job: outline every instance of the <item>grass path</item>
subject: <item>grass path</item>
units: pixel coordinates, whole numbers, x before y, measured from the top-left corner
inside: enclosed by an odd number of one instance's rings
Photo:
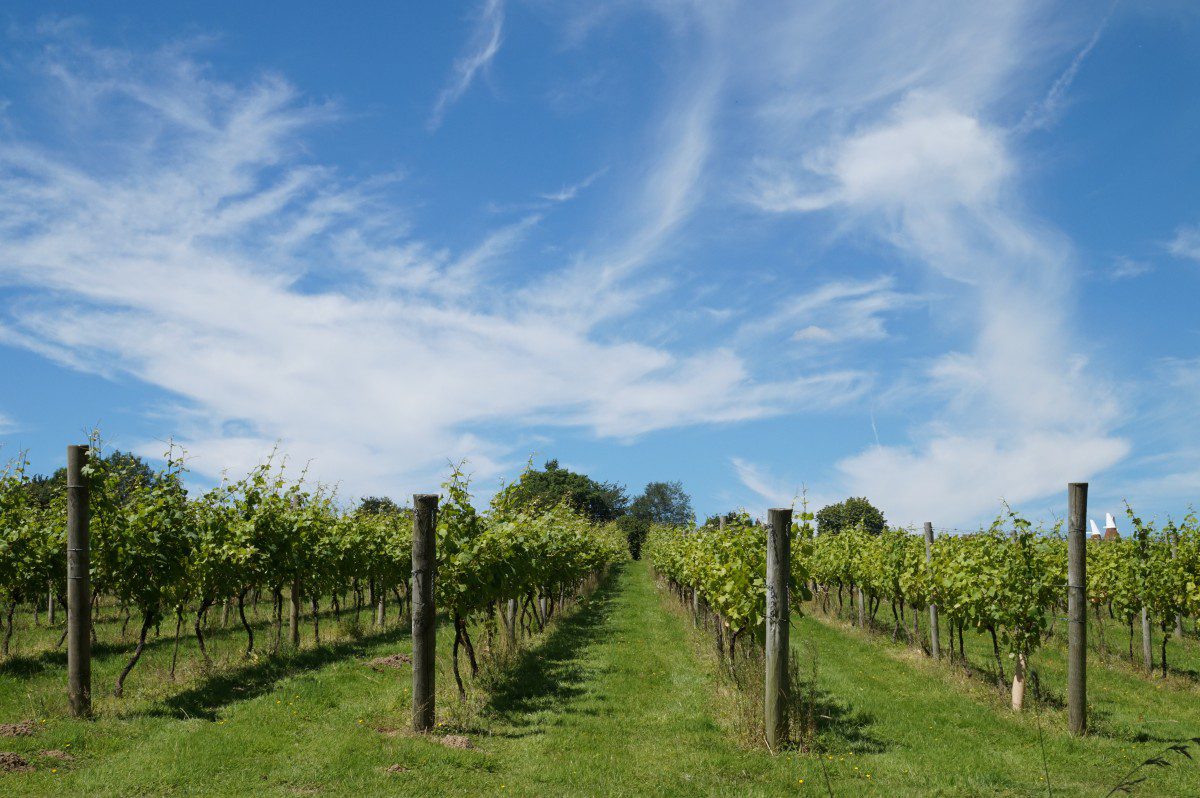
[[[409,648],[407,636],[395,633],[341,651],[301,653],[311,659],[279,678],[270,665],[253,665],[119,715],[107,712],[89,724],[52,715],[38,737],[5,740],[0,748],[30,753],[47,747],[72,751],[80,758],[50,773],[51,762],[40,762],[36,773],[0,775],[0,793],[8,795],[352,795],[681,796],[794,794],[797,762],[738,747],[711,715],[712,684],[704,664],[695,657],[690,628],[668,610],[641,563],[616,569],[607,581],[500,677],[483,712],[467,721],[474,750],[451,750],[432,739],[391,732],[408,724],[409,670],[381,673],[364,666],[363,659]],[[440,692],[439,718],[451,725],[453,699]],[[442,668],[439,689],[452,684]],[[60,672],[44,674],[57,685]],[[438,643],[449,643],[443,629]]]
[[[1040,740],[1036,715],[1014,716],[989,688],[888,642],[810,616],[796,620],[792,639],[802,671],[817,657],[816,700],[824,757],[793,752],[778,756],[740,745],[730,726],[731,700],[722,690],[708,640],[651,580],[643,562],[615,568],[604,584],[492,680],[482,707],[461,711],[446,664],[450,634],[439,632],[439,718],[443,729],[468,734],[475,748],[450,750],[433,737],[407,735],[410,671],[373,671],[364,661],[410,648],[403,629],[305,650],[291,658],[240,664],[236,635],[214,645],[229,648],[229,657],[215,673],[193,672],[174,687],[163,679],[171,646],[156,646],[123,703],[103,698],[97,720],[77,723],[62,716],[62,666],[54,654],[29,659],[15,671],[0,669],[0,723],[38,715],[48,718],[37,736],[0,740],[0,749],[30,754],[38,766],[34,773],[0,775],[0,795],[133,795],[762,796],[826,795],[825,771],[836,796],[1046,796],[1041,752],[1043,741],[1056,796],[1101,796],[1123,770],[1163,743],[1172,724],[1186,737],[1200,717],[1194,693],[1126,683],[1133,677],[1118,672],[1098,678],[1097,688],[1124,691],[1141,702],[1146,719],[1108,717],[1103,733],[1081,741],[1065,735],[1059,710],[1044,715]],[[1153,772],[1136,794],[1146,796],[1200,796],[1200,769],[1185,765]],[[55,763],[31,755],[50,747],[75,753],[75,762]],[[120,651],[99,661],[98,691],[121,661]],[[1156,732],[1141,740],[1139,726]]]

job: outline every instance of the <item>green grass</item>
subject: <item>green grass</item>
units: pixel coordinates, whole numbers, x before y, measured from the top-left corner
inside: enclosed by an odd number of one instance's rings
[[[1034,659],[1047,691],[1040,712],[1014,716],[985,673],[991,643],[967,635],[975,676],[831,619],[799,618],[792,633],[797,659],[808,680],[816,654],[816,683],[801,686],[816,697],[821,755],[792,751],[776,756],[745,741],[747,727],[717,665],[710,640],[652,580],[641,562],[615,569],[598,589],[522,650],[484,673],[466,702],[458,702],[447,663],[450,634],[439,632],[439,735],[408,735],[410,670],[379,672],[365,665],[373,657],[410,650],[407,632],[395,626],[356,640],[323,618],[323,648],[311,647],[307,625],[301,652],[244,662],[240,629],[213,630],[214,668],[200,668],[193,639],[184,639],[176,683],[166,679],[173,643],[167,624],[132,675],[121,702],[106,695],[132,643],[101,646],[95,665],[97,718],[84,722],[65,717],[65,658],[53,649],[55,630],[20,629],[15,659],[0,665],[0,722],[45,718],[35,737],[0,738],[0,750],[20,751],[35,762],[36,772],[0,775],[2,795],[286,795],[745,796],[826,795],[825,772],[837,796],[1046,796],[1038,731],[1041,726],[1055,796],[1102,795],[1127,769],[1169,740],[1200,734],[1196,681],[1187,674],[1196,643],[1172,644],[1182,670],[1167,680],[1149,680],[1118,660],[1090,671],[1099,733],[1082,741],[1068,737],[1054,691],[1061,693],[1062,654],[1055,643]],[[1200,796],[1200,768],[1184,764],[1152,772],[1136,795]],[[467,734],[475,748],[455,751],[439,744],[442,731]],[[66,749],[78,758],[64,764],[35,756],[41,749]],[[111,617],[99,625],[100,640],[116,640],[119,625]],[[264,619],[257,630],[260,646],[270,644]]]

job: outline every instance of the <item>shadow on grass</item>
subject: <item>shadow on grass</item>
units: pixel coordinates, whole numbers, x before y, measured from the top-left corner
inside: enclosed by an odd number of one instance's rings
[[[807,730],[816,742],[815,747],[818,753],[825,751],[851,751],[857,754],[876,754],[885,752],[890,748],[886,742],[870,732],[875,720],[871,713],[859,710],[820,687],[815,688],[810,681],[800,680],[794,684],[790,712],[792,717],[814,727]]]
[[[606,620],[610,614],[617,591],[616,580],[624,565],[613,567],[596,590],[582,600],[579,606],[552,629],[539,646],[522,652],[515,663],[498,676],[492,688],[487,710],[515,726],[528,726],[530,722],[521,716],[529,713],[557,708],[582,694],[587,675],[579,654],[588,644],[597,639]],[[526,734],[501,732],[498,736],[519,737]]]
[[[297,674],[316,670],[338,661],[364,655],[370,647],[383,643],[395,643],[410,636],[409,630],[395,628],[353,640],[348,640],[316,648],[278,654],[236,667],[215,672],[205,677],[197,685],[160,702],[143,714],[159,717],[216,719],[217,711],[226,706],[253,698],[271,691],[278,681]]]
[[[66,644],[60,647],[40,650],[36,653],[14,655],[0,662],[0,675],[11,675],[23,678],[36,676],[48,670],[66,667]],[[98,661],[110,657],[128,660],[136,647],[136,639],[132,636],[118,636],[112,640],[99,640],[91,646],[93,660]],[[204,632],[206,642],[214,643],[237,638],[245,639],[245,630],[236,618],[227,626],[210,625]],[[143,649],[144,656],[160,648],[173,646],[175,641],[173,630],[174,615],[164,619],[158,630],[170,627],[169,634],[155,634],[148,639]],[[250,623],[258,643],[269,642],[274,633],[274,622],[269,618],[255,617]],[[318,613],[322,623],[335,625],[350,621],[355,614],[353,609],[343,609],[339,617],[329,608]],[[193,628],[194,616],[185,614],[180,639],[183,645],[196,646]],[[112,621],[102,621],[107,626]],[[381,635],[376,639],[387,639]]]

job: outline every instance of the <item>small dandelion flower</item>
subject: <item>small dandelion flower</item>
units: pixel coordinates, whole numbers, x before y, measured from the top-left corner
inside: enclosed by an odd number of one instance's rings
[[[51,773],[57,773],[57,769],[56,768],[52,768],[51,771]]]

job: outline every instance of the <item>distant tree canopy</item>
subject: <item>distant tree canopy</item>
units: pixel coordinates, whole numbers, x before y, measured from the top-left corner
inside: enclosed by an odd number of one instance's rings
[[[630,506],[628,514],[622,520],[622,525],[625,529],[631,554],[635,560],[640,558],[641,548],[652,524],[679,526],[691,524],[694,520],[694,514],[689,497],[678,482],[652,482],[647,485],[642,494],[635,498]]]
[[[628,508],[628,500],[624,486],[611,483],[601,483],[587,476],[560,467],[556,459],[545,461],[544,470],[527,470],[512,490],[520,503],[536,503],[548,506],[557,504],[564,499],[577,511],[597,522],[613,521],[622,516]]]
[[[398,515],[402,513],[402,508],[394,501],[388,497],[369,496],[362,498],[355,512],[361,515]]]
[[[651,523],[676,526],[681,526],[693,523],[695,516],[688,494],[684,491],[681,482],[652,482],[648,484],[641,495],[633,500],[629,512],[633,517]]]
[[[115,467],[121,474],[118,485],[119,497],[123,500],[128,496],[134,486],[149,483],[156,479],[155,470],[138,455],[116,450],[101,458],[107,465]],[[54,497],[64,492],[66,488],[66,470],[65,466],[56,470],[51,476],[35,475],[29,481],[27,489],[32,500],[43,508],[49,507]]]
[[[826,506],[816,513],[819,534],[836,534],[842,530],[852,528],[861,523],[865,531],[871,534],[882,534],[886,527],[886,520],[882,512],[876,508],[864,497],[851,497],[842,502]]]

